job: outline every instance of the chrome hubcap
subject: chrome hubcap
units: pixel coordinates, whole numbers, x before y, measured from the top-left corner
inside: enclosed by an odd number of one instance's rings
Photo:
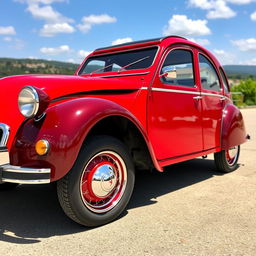
[[[85,206],[90,210],[96,213],[103,213],[108,211],[114,208],[121,199],[124,193],[126,187],[127,179],[127,171],[126,166],[124,162],[121,157],[117,153],[110,151],[104,151],[97,154],[90,159],[85,167],[81,176],[80,189],[81,197]]]
[[[237,160],[239,149],[239,147],[237,146],[233,146],[235,147],[229,148],[230,149],[226,151],[226,157],[227,163],[231,166],[235,164]]]
[[[108,164],[104,164],[98,168],[97,169],[94,174],[92,180],[92,192],[97,196],[101,198],[103,198],[110,194],[113,190],[115,187],[117,183],[117,178],[114,170],[112,166]]]

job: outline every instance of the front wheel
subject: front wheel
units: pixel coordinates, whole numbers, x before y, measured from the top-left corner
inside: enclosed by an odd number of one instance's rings
[[[240,145],[229,148],[228,150],[223,150],[214,154],[214,158],[217,169],[221,171],[226,173],[231,172],[237,169],[238,167],[238,162],[240,151]]]
[[[126,147],[123,143],[114,137],[106,136],[96,136],[87,142],[82,149],[74,166],[66,176],[57,182],[57,188],[59,201],[65,213],[73,220],[80,224],[87,226],[97,226],[105,224],[115,219],[120,215],[127,205],[131,196],[133,190],[135,177],[133,163]]]

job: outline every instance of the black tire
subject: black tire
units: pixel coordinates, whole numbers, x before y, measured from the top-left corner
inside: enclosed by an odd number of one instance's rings
[[[86,142],[81,150],[75,164],[66,176],[57,182],[57,191],[60,204],[67,216],[79,224],[90,227],[100,226],[110,222],[117,218],[125,209],[131,197],[134,185],[135,177],[134,165],[126,147],[123,143],[114,137],[106,136],[96,136]]]
[[[215,164],[218,170],[222,172],[227,173],[231,172],[237,169],[239,165],[238,166],[238,161],[240,153],[240,145],[233,147],[228,150],[223,150],[214,154],[214,156]],[[231,157],[229,152],[232,150],[235,151]]]
[[[12,183],[4,182],[5,183],[1,183],[0,186],[0,191],[11,190],[16,188],[19,184],[15,183]]]

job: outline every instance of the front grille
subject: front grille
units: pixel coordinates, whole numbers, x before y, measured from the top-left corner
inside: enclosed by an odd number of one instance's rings
[[[7,143],[9,136],[10,130],[9,126],[3,123],[0,123],[0,147],[5,147]]]

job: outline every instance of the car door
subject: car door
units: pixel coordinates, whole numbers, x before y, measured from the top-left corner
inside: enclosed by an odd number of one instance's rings
[[[220,147],[221,127],[222,116],[222,112],[224,105],[225,99],[221,85],[220,79],[216,68],[213,61],[209,57],[203,53],[199,51],[198,54],[198,60],[200,77],[202,102],[202,118],[203,132],[204,150],[214,149],[215,148]]]
[[[203,147],[202,136],[202,128],[200,92],[199,88],[195,83],[195,61],[192,47],[182,45],[168,49],[160,62],[151,90],[148,103],[148,133],[158,160],[167,160],[171,158],[202,151]]]

